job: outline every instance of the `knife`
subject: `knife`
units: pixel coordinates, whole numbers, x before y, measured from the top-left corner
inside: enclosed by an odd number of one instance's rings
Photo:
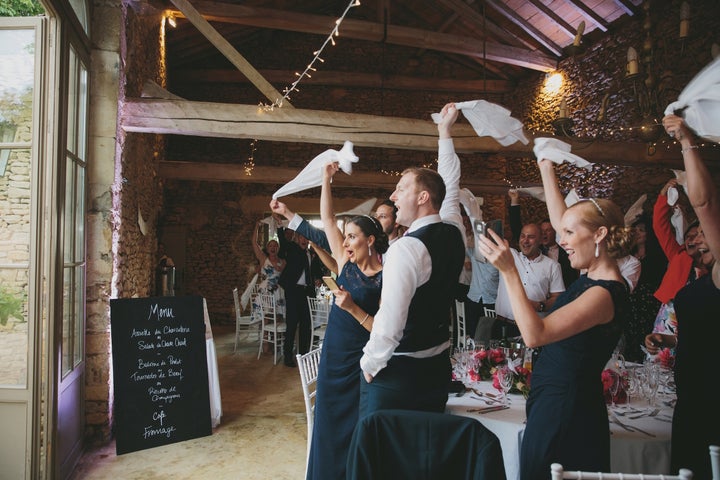
[[[493,406],[474,409],[468,409],[467,412],[477,413],[481,414],[498,411],[506,409],[509,409],[510,407],[506,405],[502,405],[498,406]]]
[[[651,433],[641,429],[635,426],[630,426],[623,423],[618,419],[614,412],[611,412],[613,417],[613,423],[614,423],[629,432],[636,432],[644,434],[651,437],[655,437],[655,435]]]

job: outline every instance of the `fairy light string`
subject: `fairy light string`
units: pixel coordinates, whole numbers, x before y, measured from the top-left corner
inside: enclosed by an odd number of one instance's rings
[[[335,21],[335,25],[330,33],[320,48],[313,52],[313,58],[302,72],[295,72],[296,79],[288,86],[283,89],[283,96],[275,101],[271,104],[259,103],[259,107],[265,111],[273,111],[276,107],[281,109],[285,100],[291,100],[290,95],[294,92],[299,92],[298,84],[305,78],[312,78],[312,72],[317,71],[316,62],[325,63],[321,55],[328,45],[336,46],[336,37],[340,37],[339,28],[351,8],[357,7],[361,5],[360,0],[351,0],[341,16]],[[249,156],[247,160],[243,165],[246,176],[252,176],[254,165],[254,155],[257,149],[257,144],[258,140],[254,139],[251,143]]]

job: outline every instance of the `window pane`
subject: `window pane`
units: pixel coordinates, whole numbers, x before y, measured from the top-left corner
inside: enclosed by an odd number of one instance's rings
[[[28,319],[27,315],[28,307],[28,269],[0,269],[0,386],[26,387],[27,381],[28,329]]]
[[[84,297],[85,271],[84,266],[78,266],[75,270],[75,288],[74,335],[74,356],[73,367],[75,367],[83,360],[84,340],[84,323],[82,320],[85,316],[85,295]]]
[[[72,358],[73,348],[72,350],[73,314],[74,309],[72,301],[73,299],[73,268],[64,268],[63,277],[63,304],[62,335],[62,342],[61,347],[62,351],[61,360],[61,371],[63,377],[72,370],[73,366]]]
[[[77,98],[78,80],[77,76],[78,60],[75,51],[71,48],[69,52],[68,79],[68,97],[67,148],[68,151],[75,154],[77,153]]]
[[[75,263],[84,263],[85,251],[85,237],[84,233],[85,225],[84,221],[85,187],[85,169],[81,167],[77,167],[76,189],[75,202],[74,206],[75,216]]]
[[[65,195],[64,236],[64,252],[63,256],[65,265],[70,264],[74,262],[75,230],[74,208],[75,190],[74,164],[70,158],[66,158],[66,177],[65,181],[66,187]]]
[[[86,160],[87,124],[87,112],[88,90],[88,75],[86,66],[79,60],[79,66],[78,97],[78,136],[77,140],[78,144],[77,151],[77,155],[83,164]]]
[[[32,137],[32,125],[31,120],[32,110],[34,73],[35,31],[31,29],[1,29],[0,34],[0,90],[0,142],[30,142]]]

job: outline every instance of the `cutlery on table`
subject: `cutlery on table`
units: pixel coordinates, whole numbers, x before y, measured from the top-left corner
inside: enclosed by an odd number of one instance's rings
[[[655,435],[651,433],[637,427],[624,424],[619,419],[613,412],[612,415],[612,422],[629,432],[636,432],[644,434],[651,437],[655,437]]]
[[[481,414],[493,412],[503,410],[511,408],[510,407],[506,405],[497,405],[495,406],[491,406],[473,409],[468,409],[467,412],[473,413],[477,413]]]
[[[627,417],[630,419],[638,419],[646,416],[649,417],[655,417],[660,411],[660,409],[655,409],[650,412],[649,413],[645,412],[629,416]]]

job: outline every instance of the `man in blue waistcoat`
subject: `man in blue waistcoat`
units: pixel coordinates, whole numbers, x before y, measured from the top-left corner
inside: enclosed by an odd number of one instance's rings
[[[372,331],[360,362],[362,367],[360,418],[379,409],[404,409],[443,412],[447,401],[447,391],[451,378],[451,367],[448,352],[450,311],[458,278],[464,263],[465,235],[460,209],[459,192],[460,166],[450,134],[450,128],[457,120],[458,112],[453,103],[444,106],[438,129],[439,134],[438,171],[422,168],[412,168],[404,171],[391,198],[397,208],[397,223],[409,227],[405,235],[392,244],[385,258],[380,309],[372,320]]]

